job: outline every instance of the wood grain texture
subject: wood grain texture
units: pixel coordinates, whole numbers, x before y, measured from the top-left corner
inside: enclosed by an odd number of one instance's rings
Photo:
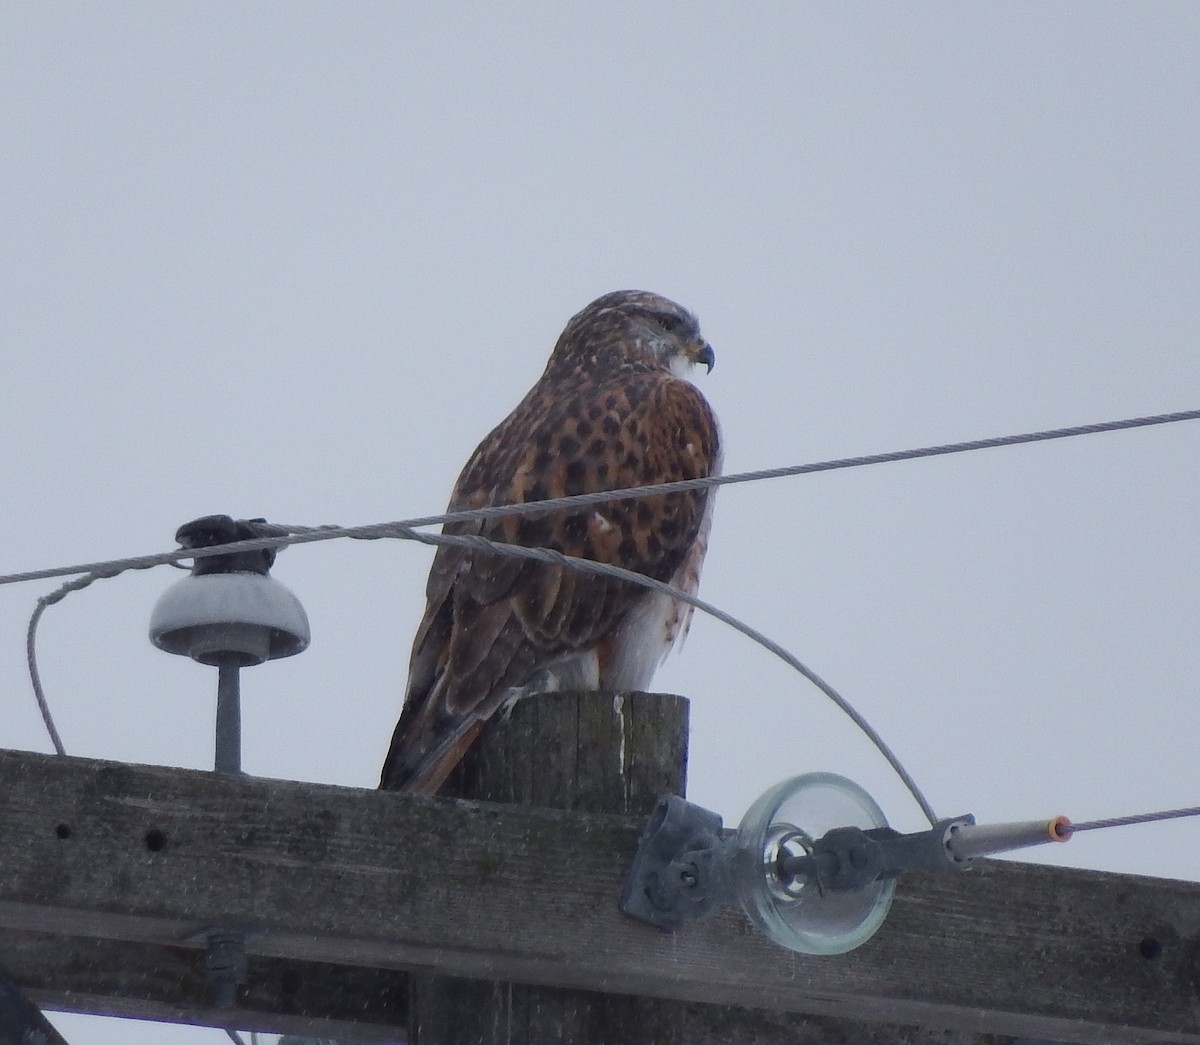
[[[594,813],[622,813],[644,818],[662,793],[685,794],[689,702],[681,696],[661,694],[548,693],[516,703],[508,719],[491,724],[449,780],[444,793],[449,796]]]
[[[12,752],[0,753],[0,928],[187,948],[186,938],[206,926],[235,924],[254,929],[251,955],[382,969],[418,969],[481,979],[539,983],[625,994],[1074,1042],[1200,1042],[1197,965],[1200,942],[1200,888],[1196,884],[996,862],[966,874],[913,876],[902,880],[890,918],[876,937],[850,955],[820,959],[781,952],[731,910],[673,935],[631,921],[616,911],[616,898],[638,838],[641,817],[442,799]]]
[[[750,1045],[1010,1045],[1011,1037],[959,1031],[931,1030],[836,1017],[764,1011],[621,994],[418,974],[414,979],[414,1010],[419,1021],[409,1045]],[[508,720],[492,723],[449,780],[446,792],[451,796],[593,812],[624,813],[645,817],[662,793],[686,794],[688,701],[675,695],[629,694],[607,698],[592,693],[543,695],[518,704]]]
[[[0,964],[19,970],[18,983],[31,998],[47,1009],[83,1012],[98,1015],[338,1038],[347,1041],[381,1042],[397,1040],[407,1023],[407,974],[394,970],[369,969],[251,955],[235,1012],[215,1011],[203,971],[202,952],[193,948],[0,929]]]
[[[560,693],[519,702],[506,720],[490,723],[441,790],[446,796],[587,812],[647,815],[661,793],[685,793],[689,702],[675,695],[623,694],[602,698],[586,693]],[[593,991],[506,982],[488,982],[441,975],[414,974],[409,1045],[594,1045],[605,1041],[630,1045],[684,1045],[684,1025],[674,1002]]]

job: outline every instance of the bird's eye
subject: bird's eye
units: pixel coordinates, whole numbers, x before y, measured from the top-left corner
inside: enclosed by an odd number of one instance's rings
[[[672,334],[677,334],[683,331],[685,324],[683,317],[673,313],[662,313],[657,317],[660,324],[665,331]]]

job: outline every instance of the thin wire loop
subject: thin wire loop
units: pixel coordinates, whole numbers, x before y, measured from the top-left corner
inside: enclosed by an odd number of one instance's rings
[[[65,749],[52,716],[41,681],[36,656],[36,638],[38,625],[46,608],[60,601],[69,593],[86,587],[103,577],[116,575],[91,572],[67,582],[51,593],[39,598],[28,623],[26,637],[26,653],[27,665],[36,701],[52,745],[58,755],[65,755]]]
[[[36,631],[42,615],[47,607],[53,603],[44,597],[39,599],[28,623],[26,638],[26,652],[27,666],[37,705],[53,747],[56,753],[61,756],[67,753],[58,732],[43,689],[36,659]],[[66,591],[62,589],[61,594],[65,595]]]
[[[37,705],[55,752],[61,756],[67,753],[57,729],[41,682],[36,653],[36,640],[38,627],[46,608],[61,601],[66,595],[84,588],[98,580],[117,576],[127,569],[139,569],[148,567],[131,566],[120,568],[104,569],[98,568],[66,582],[54,591],[39,598],[28,622],[26,636],[26,662]]]
[[[937,817],[925,796],[899,759],[866,719],[833,687],[782,646],[739,619],[703,599],[651,577],[613,565],[566,555],[551,549],[497,543],[477,535],[456,535],[419,532],[411,528],[393,525],[384,536],[410,540],[433,546],[452,546],[552,564],[584,573],[615,578],[660,592],[694,607],[738,631],[781,659],[808,680],[840,709],[866,736],[897,774],[931,824],[937,823]],[[53,593],[38,600],[27,631],[27,660],[38,705],[56,751],[60,755],[65,754],[40,683],[35,654],[36,628],[45,607],[59,601],[71,591],[85,587],[106,574],[91,573],[66,583]]]

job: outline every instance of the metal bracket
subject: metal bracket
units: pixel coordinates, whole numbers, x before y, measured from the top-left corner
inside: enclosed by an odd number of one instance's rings
[[[730,892],[720,856],[724,845],[721,835],[722,819],[717,813],[692,804],[677,796],[665,795],[659,798],[642,833],[619,903],[620,909],[632,917],[667,930],[679,929],[686,921],[707,917]]]
[[[202,944],[204,948],[204,969],[214,1007],[228,1009],[235,1007],[238,987],[245,982],[247,969],[246,945],[262,932],[236,927],[208,927],[186,937],[186,942]]]
[[[788,824],[791,846],[782,846],[772,832],[786,825],[768,826],[760,839],[745,838],[745,823],[739,835],[725,835],[720,815],[672,795],[661,795],[644,828],[620,898],[619,909],[632,917],[667,930],[676,930],[686,922],[707,917],[722,902],[739,902],[750,911],[757,889],[797,897],[805,884],[811,883],[819,893],[860,891],[914,869],[957,872],[971,868],[974,857],[1070,838],[1068,821],[1060,817],[1051,820],[977,826],[972,814],[941,820],[928,830],[903,834],[889,827],[837,826],[816,839]],[[745,869],[747,857],[757,869],[748,878],[740,872],[735,886],[733,867]]]

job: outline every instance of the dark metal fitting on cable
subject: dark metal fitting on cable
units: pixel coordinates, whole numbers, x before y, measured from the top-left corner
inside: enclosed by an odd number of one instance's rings
[[[210,547],[258,538],[284,536],[288,531],[283,527],[267,523],[264,517],[237,521],[230,516],[218,514],[198,518],[178,527],[175,538],[182,548],[192,549]],[[269,548],[199,557],[195,560],[192,569],[193,574],[199,576],[220,573],[255,573],[266,576],[273,565],[278,549]]]
[[[853,890],[915,870],[962,871],[971,867],[974,857],[1011,851],[1044,843],[1068,841],[1071,827],[1066,818],[978,826],[973,815],[968,815],[942,820],[926,831],[903,834],[889,827],[862,829],[855,827],[836,828],[808,844],[804,855],[780,854],[776,868],[781,880],[804,878],[834,892]]]
[[[802,854],[793,854],[782,848],[774,869],[786,889],[798,878],[814,882],[819,889],[840,892],[861,889],[872,883],[898,877],[902,872],[916,870],[961,871],[970,867],[970,859],[957,859],[946,843],[952,832],[961,831],[974,823],[973,817],[967,816],[942,821],[927,831],[903,834],[889,827],[866,829],[855,827],[834,828],[820,838],[804,843]]]

